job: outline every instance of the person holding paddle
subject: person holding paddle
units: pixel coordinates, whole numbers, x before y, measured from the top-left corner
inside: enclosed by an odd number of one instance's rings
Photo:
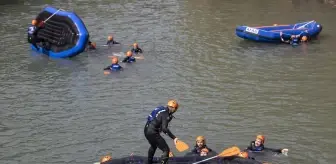
[[[148,151],[148,164],[152,164],[153,163],[153,159],[156,149],[158,148],[163,151],[161,158],[161,164],[165,164],[168,162],[170,149],[168,145],[164,139],[160,134],[160,132],[164,132],[166,134],[172,139],[174,140],[174,144],[177,145],[178,143],[178,138],[169,130],[168,126],[169,122],[173,119],[173,115],[177,110],[179,105],[176,100],[169,100],[167,104],[167,106],[161,106],[157,107],[148,115],[146,124],[144,130],[144,134],[150,145],[150,147]]]
[[[283,155],[287,155],[288,151],[288,149],[276,149],[268,148],[264,147],[265,140],[265,136],[261,135],[257,135],[255,141],[251,141],[250,145],[245,149],[247,150],[259,152],[257,151],[270,151],[285,154]]]

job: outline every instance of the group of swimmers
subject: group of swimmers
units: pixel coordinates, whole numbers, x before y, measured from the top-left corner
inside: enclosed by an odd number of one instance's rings
[[[142,56],[135,56],[143,53],[143,50],[139,47],[138,43],[134,43],[132,49],[126,52],[125,56],[127,56],[120,62],[125,63],[131,63],[136,62],[136,59],[143,59],[145,58],[141,55]],[[112,64],[109,66],[103,69],[104,70],[104,74],[109,74],[111,70],[112,71],[119,71],[123,70],[123,67],[119,64],[119,60],[117,56],[109,56],[111,59]],[[114,40],[113,37],[114,36],[109,35],[106,44],[109,48],[112,46],[116,44],[120,44],[120,43]],[[95,50],[96,48],[96,43],[94,42],[88,41],[88,43],[86,49],[87,50]]]

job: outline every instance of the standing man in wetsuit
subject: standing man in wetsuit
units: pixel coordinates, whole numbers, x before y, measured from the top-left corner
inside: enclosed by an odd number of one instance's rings
[[[43,22],[39,23],[38,22],[38,21],[34,19],[33,21],[32,19],[32,24],[33,25],[29,26],[28,31],[28,42],[32,44],[38,51],[39,49],[39,47],[37,47],[37,43],[42,41],[39,39],[38,39],[37,35],[39,30],[43,28]]]
[[[148,153],[148,164],[152,164],[153,162],[153,157],[157,148],[158,148],[163,151],[163,153],[161,157],[161,164],[166,164],[169,158],[169,154],[170,150],[169,146],[160,134],[161,131],[168,135],[170,138],[174,140],[174,142],[175,146],[178,139],[175,135],[174,136],[168,128],[168,123],[172,120],[173,116],[173,113],[177,111],[178,107],[178,104],[176,100],[169,100],[167,106],[160,106],[154,109],[148,117],[147,122],[144,129],[144,134],[150,145],[150,147]]]

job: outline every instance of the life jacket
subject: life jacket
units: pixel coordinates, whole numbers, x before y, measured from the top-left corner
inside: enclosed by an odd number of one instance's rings
[[[263,151],[264,150],[264,146],[262,143],[261,145],[257,147],[256,145],[255,147],[255,143],[253,140],[251,143],[251,151]]]
[[[212,152],[212,149],[208,148],[207,145],[203,145],[202,147],[199,147],[196,145],[195,144],[193,152],[199,154],[201,153],[201,150],[205,148],[209,150],[209,152]]]
[[[110,66],[110,70],[114,71],[118,71],[122,69],[122,67],[118,64],[113,64]]]
[[[168,110],[167,108],[163,106],[158,106],[160,107],[156,107],[148,116],[147,119],[147,123],[149,123],[153,121],[153,120],[157,118],[158,115],[162,112],[164,112]]]
[[[37,28],[36,26],[32,26],[28,27],[28,35],[33,35]]]

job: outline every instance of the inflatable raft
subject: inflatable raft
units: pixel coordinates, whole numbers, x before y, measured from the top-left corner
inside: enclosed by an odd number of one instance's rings
[[[236,29],[236,35],[241,38],[249,40],[251,40],[259,42],[270,42],[272,43],[281,42],[280,33],[281,32],[283,33],[283,37],[284,39],[288,39],[291,35],[305,35],[311,37],[316,37],[322,30],[322,25],[313,20],[311,21],[298,23],[294,24],[286,25],[278,25],[274,24],[273,26],[264,26],[256,27],[242,26],[238,26]]]
[[[237,157],[232,157],[230,158],[215,158],[201,163],[204,164],[261,164],[263,163],[252,159],[248,159]],[[128,157],[120,158],[105,162],[99,164],[147,164],[147,157],[139,156],[130,156]],[[190,156],[187,156],[183,157],[170,157],[168,163],[171,164],[191,164],[205,159],[210,157]],[[160,158],[157,157],[153,159],[153,163],[161,163]],[[99,163],[98,161],[97,164]]]
[[[42,44],[38,44],[39,50],[38,52],[48,55],[51,57],[60,58],[64,58],[76,56],[84,51],[89,39],[89,34],[87,29],[83,22],[77,14],[73,12],[63,11],[49,6],[45,8],[37,15],[36,20],[41,21],[46,21],[43,29],[40,30],[37,35],[38,38],[45,40],[49,47],[42,46]],[[32,50],[38,51],[35,47],[31,45]]]

